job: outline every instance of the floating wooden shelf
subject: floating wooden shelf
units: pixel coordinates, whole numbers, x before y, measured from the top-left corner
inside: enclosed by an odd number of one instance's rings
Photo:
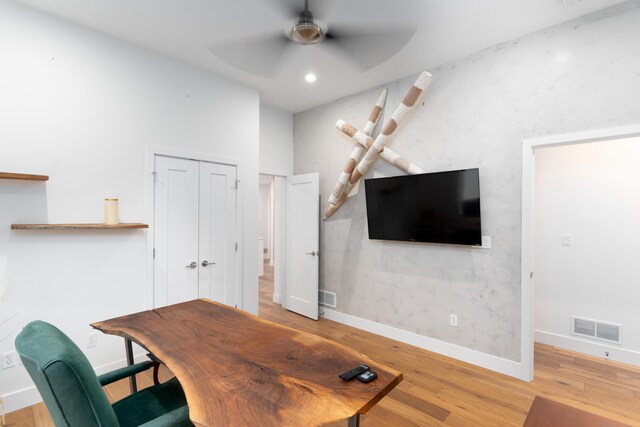
[[[80,223],[76,224],[12,224],[10,229],[17,230],[31,230],[54,229],[104,229],[102,230],[111,229],[145,229],[149,227],[147,224],[137,223],[123,223],[111,225],[100,223]]]
[[[42,175],[26,174],[18,173],[0,172],[0,179],[26,180],[33,181],[48,181],[50,176]]]

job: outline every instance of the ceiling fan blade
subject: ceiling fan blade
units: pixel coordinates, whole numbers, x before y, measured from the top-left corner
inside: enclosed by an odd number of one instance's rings
[[[299,18],[304,9],[304,0],[268,0],[267,2],[275,12],[281,16],[283,20],[291,20]]]
[[[371,28],[358,30],[357,28],[351,28],[347,27],[341,28],[330,28],[322,44],[340,54],[348,60],[356,65],[361,71],[365,71],[386,61],[400,51],[411,39],[415,33],[417,25],[406,25],[401,28],[382,28],[378,31],[372,33]]]
[[[313,14],[314,18],[326,21],[328,20],[335,5],[335,0],[308,0],[308,5],[309,11]],[[302,0],[299,0],[301,5],[303,4]]]
[[[258,36],[248,39],[223,43],[219,43],[206,47],[210,52],[223,61],[234,67],[249,73],[265,77],[273,77],[289,60],[297,46],[282,33],[264,36]]]

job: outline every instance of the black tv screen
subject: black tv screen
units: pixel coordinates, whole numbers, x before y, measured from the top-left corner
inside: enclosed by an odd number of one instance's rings
[[[470,245],[481,245],[480,193],[479,188],[479,169],[470,169],[382,178],[365,180],[365,185],[369,238],[373,239]]]

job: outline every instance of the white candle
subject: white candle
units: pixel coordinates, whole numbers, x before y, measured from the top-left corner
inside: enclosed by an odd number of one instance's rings
[[[105,198],[105,224],[114,225],[119,223],[118,200],[117,198]]]

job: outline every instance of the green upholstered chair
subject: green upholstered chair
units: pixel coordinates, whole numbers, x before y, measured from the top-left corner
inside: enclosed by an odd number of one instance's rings
[[[36,385],[56,426],[81,427],[119,427],[139,426],[150,427],[173,426],[192,426],[188,414],[188,409],[183,391],[178,381],[174,378],[162,384],[155,385],[135,393],[111,405],[101,387],[143,371],[153,366],[153,362],[144,362],[123,368],[98,377],[83,353],[67,336],[54,326],[42,321],[33,321],[26,326],[16,339],[16,347],[25,367]]]

